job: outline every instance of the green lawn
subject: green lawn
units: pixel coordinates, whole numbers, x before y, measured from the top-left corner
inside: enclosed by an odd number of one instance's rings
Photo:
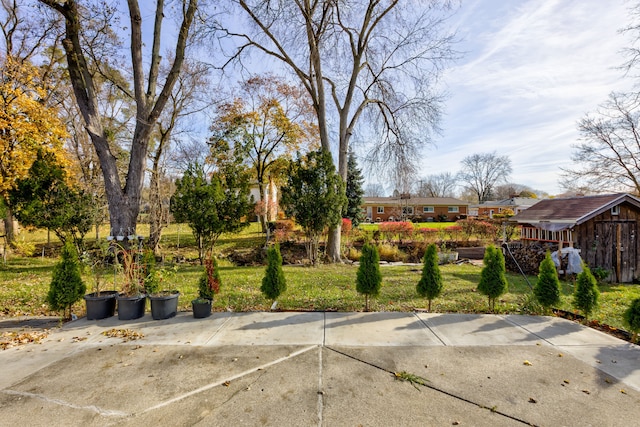
[[[283,266],[289,288],[278,300],[281,310],[350,311],[363,311],[365,299],[355,291],[356,266],[345,265],[322,265],[318,267]],[[11,255],[5,265],[0,265],[0,316],[33,315],[52,315],[45,302],[55,258],[39,256],[46,239],[46,231],[22,231],[18,240],[23,245],[36,247],[36,255],[29,257]],[[190,301],[196,296],[198,278],[202,270],[195,260],[197,256],[193,237],[186,225],[172,225],[163,234],[162,251],[165,256],[165,268],[176,270],[165,287],[178,289],[181,293],[179,306],[183,310],[190,310]],[[269,310],[271,303],[259,291],[265,267],[237,267],[222,259],[220,266],[222,285],[214,303],[214,309],[220,311],[229,309],[235,311]],[[441,266],[445,288],[442,296],[434,300],[431,310],[439,312],[484,313],[488,310],[486,298],[476,291],[481,268],[470,264]],[[380,294],[371,304],[371,309],[378,311],[409,311],[426,309],[428,302],[416,294],[415,287],[420,275],[420,266],[382,266],[383,282]],[[601,295],[599,308],[591,318],[617,328],[623,328],[622,313],[634,298],[640,297],[640,285],[600,285]],[[540,309],[533,300],[530,289],[523,277],[515,274],[508,274],[509,292],[500,297],[496,310],[500,313],[540,314]],[[264,238],[260,232],[259,225],[255,223],[237,235],[222,236],[216,244],[217,254],[235,248],[250,248],[262,245]],[[572,311],[571,300],[573,283],[562,282],[562,301],[557,308]],[[102,289],[114,289],[114,270],[108,267],[101,276]],[[87,271],[85,275],[88,291],[92,290],[96,278]],[[81,301],[73,308],[76,314],[83,314],[85,304]],[[140,225],[138,231],[142,236],[149,231],[145,225]],[[106,227],[99,232],[102,240],[109,233]],[[190,262],[174,263],[175,258],[186,259]],[[451,223],[428,223],[445,227]],[[52,235],[52,245],[58,245],[57,239]],[[529,277],[529,283],[535,284],[536,277]],[[93,233],[89,243],[96,239]]]

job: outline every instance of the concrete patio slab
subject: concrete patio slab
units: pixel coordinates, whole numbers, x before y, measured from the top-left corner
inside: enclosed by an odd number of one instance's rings
[[[614,345],[620,343],[619,339],[596,330],[562,318],[543,316],[511,315],[507,315],[503,318],[511,323],[519,326],[529,333],[534,335],[544,340],[553,345],[561,346],[593,344],[602,345]]]
[[[377,312],[375,313],[326,313],[325,345],[340,346],[419,346],[442,345],[441,341],[434,335],[414,313],[388,312]]]
[[[437,314],[419,313],[418,315],[440,340],[447,345],[456,346],[482,346],[505,345],[531,345],[542,340],[514,324],[494,315],[464,314]]]
[[[234,313],[223,326],[209,341],[208,345],[289,345],[293,344],[300,345],[322,345],[324,336],[324,313],[306,313],[284,312],[270,313],[258,312],[250,313]]]

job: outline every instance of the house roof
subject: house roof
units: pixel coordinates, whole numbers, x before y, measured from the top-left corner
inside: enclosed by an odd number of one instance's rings
[[[472,205],[472,207],[484,208],[491,207],[529,207],[534,205],[538,203],[541,199],[534,198],[516,197],[511,197],[511,198],[495,201],[487,201],[481,204]]]
[[[402,199],[399,197],[363,197],[363,204],[392,204],[423,205],[431,206],[432,205],[442,205],[449,206],[453,205],[462,206],[468,206],[470,203],[454,198],[446,197],[442,198],[420,197],[412,197],[408,199]]]
[[[570,225],[577,225],[581,224],[613,207],[625,202],[630,203],[640,209],[640,199],[628,194],[613,194],[567,198],[545,199],[512,217],[511,220],[520,223],[536,224],[541,223],[554,223]]]

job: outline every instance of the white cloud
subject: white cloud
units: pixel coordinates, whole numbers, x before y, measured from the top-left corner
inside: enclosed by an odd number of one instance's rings
[[[553,193],[562,191],[558,186],[559,167],[570,165],[571,145],[577,142],[576,122],[587,112],[595,110],[611,91],[631,86],[631,82],[615,67],[624,62],[620,52],[627,42],[617,31],[628,23],[627,12],[628,3],[623,1],[577,0],[559,0],[497,1],[478,0],[463,4],[458,16],[460,32],[466,39],[460,48],[468,52],[463,61],[449,71],[445,79],[451,97],[446,106],[447,114],[443,123],[444,135],[437,142],[437,149],[424,150],[423,174],[458,170],[460,160],[467,154],[494,151],[509,155],[513,163],[512,181]]]

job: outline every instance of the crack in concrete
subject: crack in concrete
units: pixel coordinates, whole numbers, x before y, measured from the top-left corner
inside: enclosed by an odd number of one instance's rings
[[[105,410],[94,405],[84,406],[74,404],[58,399],[54,399],[43,395],[13,390],[3,390],[2,392],[6,394],[39,399],[46,402],[75,409],[86,410],[93,412],[106,417],[130,417],[132,414],[120,411],[112,410]]]
[[[162,408],[189,397],[222,385],[226,383],[243,377],[290,359],[318,347],[317,344],[309,347],[301,349],[286,356],[277,359],[273,361],[253,368],[216,382],[204,386],[160,403],[141,411],[140,413],[145,413]]]
[[[494,407],[490,408],[473,401],[469,399],[444,390],[432,385],[424,383],[425,384],[419,384],[424,387],[456,399],[473,405],[479,408],[488,410],[496,414],[526,425],[535,426],[535,424],[529,422],[503,412],[499,411]],[[327,349],[351,359],[390,374],[395,378],[397,377],[397,373],[390,370],[348,354],[336,349],[329,347],[325,347]]]

